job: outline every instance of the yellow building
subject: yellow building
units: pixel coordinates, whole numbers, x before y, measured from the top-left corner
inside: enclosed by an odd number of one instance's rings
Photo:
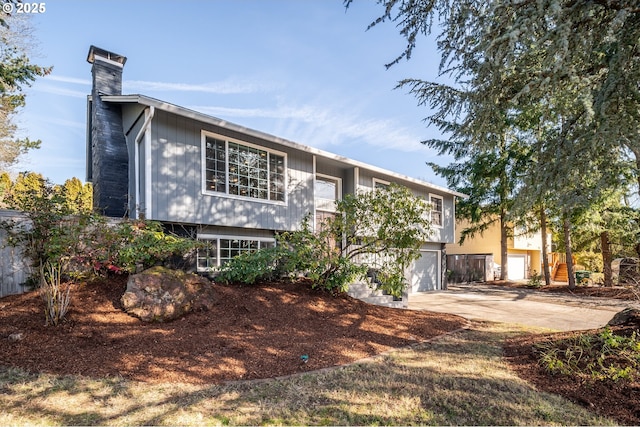
[[[447,261],[447,267],[452,282],[483,280],[492,280],[499,277],[499,267],[501,263],[500,227],[497,221],[481,234],[479,233],[472,238],[467,237],[462,245],[455,243],[446,245]],[[540,232],[527,235],[517,228],[508,240],[508,256],[507,263],[509,280],[517,280],[526,279],[535,273],[542,273],[542,241]],[[459,219],[456,223],[456,242],[459,242],[461,231],[468,227],[468,222]],[[471,273],[463,274],[465,264]],[[548,250],[550,250],[551,240],[548,235]]]

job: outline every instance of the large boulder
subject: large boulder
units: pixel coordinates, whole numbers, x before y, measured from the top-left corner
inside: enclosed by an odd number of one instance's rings
[[[633,308],[627,308],[615,314],[613,318],[609,321],[607,325],[612,326],[624,326],[626,327],[631,326],[636,328],[640,328],[640,310]]]
[[[126,312],[147,322],[164,322],[176,319],[194,310],[207,310],[211,308],[213,303],[213,290],[210,281],[198,275],[177,270],[173,270],[160,266],[156,266],[129,277],[126,290],[121,299],[122,304]]]

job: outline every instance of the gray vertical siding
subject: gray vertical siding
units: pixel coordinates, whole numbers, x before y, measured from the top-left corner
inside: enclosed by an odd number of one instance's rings
[[[147,213],[148,218],[162,221],[269,230],[288,230],[297,228],[306,214],[313,214],[314,207],[313,186],[313,154],[241,133],[160,110],[157,110],[151,126],[151,151],[146,153],[142,142],[140,149],[141,200],[137,202],[143,206],[149,206],[149,201],[144,199],[146,156],[151,156],[151,185],[152,192],[151,211]],[[203,130],[226,137],[285,153],[287,165],[287,191],[286,204],[203,193],[201,143]],[[359,167],[358,184],[354,179],[354,166],[316,156],[316,173],[342,178],[344,194],[352,193],[359,188],[373,188],[373,178],[395,183],[399,179]],[[431,242],[454,242],[454,196],[411,183],[402,182],[417,194],[427,198],[430,192],[442,196],[444,204],[444,227],[434,229]]]
[[[415,194],[428,200],[429,195],[432,194],[443,197],[443,217],[444,221],[442,227],[434,227],[430,241],[434,242],[453,243],[455,238],[454,231],[454,225],[455,221],[454,214],[454,209],[455,197],[452,195],[420,186],[416,184],[406,182],[401,184],[405,185]],[[397,182],[398,180],[392,177],[375,173],[361,168],[359,176],[359,186],[366,188],[373,188],[373,180],[374,178],[389,182]]]
[[[284,150],[279,146],[255,138],[235,134],[231,131],[157,110],[152,125],[152,146],[151,150],[153,199],[151,203],[152,210],[151,218],[156,220],[200,224],[213,224],[230,227],[243,227],[257,229],[286,230],[298,227],[305,215],[313,210],[312,182],[313,178],[312,154],[292,149]],[[287,156],[287,204],[276,203],[206,194],[202,192],[201,130],[204,130],[250,143],[285,152]]]

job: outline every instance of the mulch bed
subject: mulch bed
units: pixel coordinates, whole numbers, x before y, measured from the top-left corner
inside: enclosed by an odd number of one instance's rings
[[[540,390],[560,395],[601,415],[613,418],[619,423],[625,425],[640,425],[640,382],[636,381],[629,382],[619,381],[587,381],[574,377],[560,374],[554,375],[549,373],[539,364],[534,351],[534,346],[543,342],[571,337],[577,334],[588,333],[588,330],[578,332],[566,332],[551,334],[531,334],[511,339],[505,344],[504,351],[505,358],[520,377],[535,385]],[[630,332],[621,328],[611,327],[616,334],[626,335]]]
[[[212,310],[192,313],[178,320],[166,323],[145,323],[121,311],[120,299],[126,287],[126,277],[115,276],[109,279],[75,286],[72,295],[71,309],[65,321],[57,326],[44,326],[43,304],[37,292],[0,298],[0,365],[19,367],[28,371],[100,377],[122,376],[129,379],[154,383],[176,382],[202,384],[211,384],[234,380],[270,378],[346,364],[396,348],[417,343],[460,328],[467,323],[458,316],[374,306],[345,295],[334,296],[326,292],[312,290],[306,283],[278,283],[247,287],[212,284],[217,297]],[[12,340],[17,334],[22,334],[22,339]]]
[[[197,384],[213,384],[236,380],[271,378],[346,364],[396,348],[414,344],[463,327],[467,323],[458,316],[374,306],[344,295],[333,296],[325,292],[311,290],[306,283],[277,283],[247,287],[212,284],[218,296],[212,310],[192,313],[179,320],[166,323],[145,323],[124,313],[121,308],[120,298],[126,287],[126,277],[116,276],[74,287],[71,312],[60,326],[45,326],[41,299],[37,292],[0,298],[0,365],[17,367],[33,372],[78,375],[97,378],[118,376],[151,383],[179,382]],[[512,339],[505,344],[504,356],[517,374],[542,390],[562,395],[592,410],[615,419],[621,424],[640,425],[640,384],[580,382],[569,377],[550,375],[538,364],[532,346],[541,341],[564,338],[581,331],[552,334],[532,334]],[[635,294],[619,288],[579,287],[570,291],[566,285],[553,285],[538,292],[559,292],[611,298],[635,299]],[[497,282],[501,286],[523,287],[515,283]],[[11,340],[19,333],[23,339]]]

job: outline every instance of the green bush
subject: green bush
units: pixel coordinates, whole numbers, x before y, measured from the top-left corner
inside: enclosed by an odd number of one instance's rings
[[[316,234],[311,231],[308,221],[304,220],[302,230],[283,233],[277,237],[278,246],[271,248],[266,248],[251,252],[247,252],[233,258],[219,268],[215,280],[224,283],[240,283],[249,285],[262,281],[271,281],[283,278],[291,278],[302,276],[310,280],[312,288],[325,290],[336,293],[346,291],[349,284],[366,273],[366,266],[356,264],[325,244],[322,233]]]
[[[173,256],[183,256],[195,250],[201,244],[194,239],[179,237],[165,232],[160,223],[151,221],[129,220],[110,222],[107,218],[91,213],[68,215],[65,210],[58,209],[57,205],[51,205],[50,201],[39,205],[43,209],[27,213],[31,224],[3,221],[2,226],[8,234],[8,242],[15,246],[23,246],[34,267],[51,263],[60,266],[63,275],[75,279],[84,278],[92,274],[121,273],[134,273],[138,267],[147,268],[166,261]],[[41,282],[38,271],[30,281],[37,286]]]
[[[349,284],[359,278],[365,278],[368,270],[377,270],[380,289],[396,297],[400,297],[408,283],[404,275],[406,267],[421,256],[420,249],[423,243],[428,240],[431,228],[429,202],[412,194],[408,188],[392,184],[387,187],[356,194],[348,194],[335,204],[336,213],[313,229],[309,216],[304,218],[299,230],[281,233],[277,238],[279,252],[269,252],[262,254],[263,249],[254,255],[242,255],[239,260],[224,265],[219,280],[252,283],[270,275],[274,270],[283,275],[294,276],[301,275],[311,280],[312,287],[334,292],[346,292]],[[270,257],[277,253],[277,262]]]
[[[574,376],[587,380],[596,381],[632,381],[640,378],[640,341],[635,331],[629,336],[615,334],[608,326],[596,333],[586,333],[562,340],[543,343],[536,346],[539,364],[552,373]]]
[[[595,272],[603,272],[603,265],[602,254],[588,251],[584,251],[582,252],[578,252],[574,254],[577,264],[583,267],[587,270]]]
[[[305,217],[300,230],[280,234],[277,238],[278,245],[284,248],[286,256],[282,258],[282,270],[284,274],[291,276],[302,275],[310,280],[313,288],[323,289],[334,293],[347,291],[349,284],[359,277],[364,277],[368,269],[367,265],[355,263],[353,259],[344,256],[333,242],[340,241],[333,229],[329,226],[315,233],[311,229],[309,218]]]
[[[542,275],[540,274],[536,271],[535,270],[527,282],[527,286],[531,288],[540,288],[544,286],[544,283],[542,279]]]
[[[224,283],[240,283],[250,285],[260,281],[272,281],[280,278],[285,272],[283,266],[283,260],[287,257],[288,253],[286,249],[279,247],[266,248],[253,252],[246,252],[229,260],[220,268],[215,280]]]
[[[165,262],[171,257],[184,255],[196,249],[201,244],[194,239],[179,237],[165,232],[160,222],[141,220],[124,220],[96,231],[92,235],[91,244],[87,246],[88,250],[85,255],[92,264],[94,269],[98,272],[134,273],[138,267],[147,268]]]

